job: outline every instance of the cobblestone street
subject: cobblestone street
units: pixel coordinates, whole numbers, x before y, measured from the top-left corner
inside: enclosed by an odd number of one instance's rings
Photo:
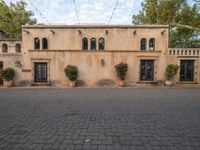
[[[0,150],[200,150],[200,89],[172,88],[115,88],[111,89],[107,88],[92,89],[88,88],[62,89],[44,88],[39,89],[35,88],[25,89],[17,88],[5,89],[0,87]]]

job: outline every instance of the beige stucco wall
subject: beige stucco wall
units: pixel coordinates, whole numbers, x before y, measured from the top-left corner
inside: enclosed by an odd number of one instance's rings
[[[21,53],[17,53],[15,47],[16,44],[20,44],[21,46],[21,40],[13,39],[12,40],[8,39],[3,39],[1,40],[0,41],[0,62],[4,63],[3,64],[3,68],[5,68],[10,67],[14,69],[16,73],[15,77],[15,81],[14,81],[17,86],[23,81],[22,70],[21,72],[21,67],[16,66],[16,64],[14,64],[18,61],[21,62],[22,60],[22,55]],[[4,43],[8,45],[8,51],[7,53],[3,53],[2,50],[2,46]]]
[[[23,59],[22,63],[24,69],[32,69],[32,72],[23,73],[23,78],[24,80],[33,82],[34,78],[34,71],[33,62],[48,62],[49,66],[49,80],[53,83],[57,83],[62,86],[67,86],[68,82],[64,73],[64,68],[69,64],[76,65],[79,69],[79,79],[84,81],[88,85],[94,85],[98,80],[106,79],[117,80],[114,65],[123,61],[129,64],[129,69],[126,80],[133,83],[139,81],[140,64],[140,60],[146,59],[149,60],[155,60],[154,80],[165,80],[164,72],[165,68],[165,53],[167,52],[168,44],[168,26],[97,26],[50,26],[52,27],[44,26],[24,26],[23,29],[22,39],[23,51]],[[102,52],[98,51],[82,51],[82,38],[86,37],[90,39],[94,36],[97,40],[103,37],[105,40],[105,50]],[[155,38],[156,42],[155,51],[140,52],[140,40],[143,38],[147,38],[147,46],[148,48],[150,38]],[[34,50],[34,40],[36,37],[40,39],[40,47],[42,38],[48,38],[49,50]],[[105,65],[101,66],[101,59],[105,60]],[[54,35],[51,31],[55,32]],[[164,31],[164,34],[160,33]]]
[[[87,85],[94,85],[98,81],[104,79],[108,79],[116,81],[117,80],[116,73],[114,67],[117,63],[124,62],[128,63],[129,68],[126,80],[129,82],[135,82],[139,81],[139,69],[141,59],[155,60],[156,65],[155,70],[155,75],[154,80],[164,80],[163,76],[164,70],[156,68],[162,68],[163,62],[160,61],[160,57],[162,57],[160,52],[156,53],[146,53],[146,54],[139,52],[102,52],[73,52],[61,51],[56,53],[48,51],[49,52],[36,52],[32,51],[28,53],[32,62],[49,62],[50,66],[49,75],[51,82],[57,82],[63,86],[67,86],[69,84],[66,77],[64,73],[64,69],[67,64],[77,65],[79,69],[79,80],[83,80]],[[27,80],[31,78],[33,79],[33,74],[29,73],[30,74],[26,74]],[[103,66],[101,63],[101,58],[106,62]],[[33,70],[33,65],[32,68]]]
[[[166,56],[166,64],[176,64],[180,66],[181,62],[181,60],[194,60],[194,82],[199,83],[200,83],[200,56],[199,58],[200,54],[200,48],[169,48]],[[177,74],[174,78],[174,81],[178,83],[180,82],[180,68]]]
[[[154,60],[154,81],[161,80],[166,80],[165,71],[167,64],[176,64],[180,65],[180,60],[195,60],[195,67],[194,82],[200,83],[200,68],[199,70],[200,62],[199,57],[200,53],[200,49],[172,49],[168,48],[168,26],[156,25],[152,26],[148,25],[141,26],[123,25],[113,25],[109,26],[103,25],[90,25],[56,26],[35,25],[33,26],[22,26],[22,41],[14,40],[0,40],[0,49],[2,50],[2,44],[4,43],[8,44],[8,53],[3,53],[0,50],[0,61],[4,63],[4,68],[12,66],[16,71],[15,85],[31,85],[34,81],[34,62],[46,62],[48,65],[48,79],[52,85],[59,86],[68,86],[69,82],[64,73],[64,68],[69,64],[76,65],[79,69],[79,78],[77,79],[84,81],[86,85],[95,85],[99,80],[107,79],[117,81],[116,73],[114,67],[114,66],[122,61],[128,63],[128,71],[126,79],[127,84],[134,84],[140,82],[140,64],[141,60]],[[88,45],[90,50],[90,39],[94,37],[97,41],[97,51],[82,51],[82,40],[84,37],[88,38]],[[34,40],[36,37],[40,39],[40,47],[42,47],[42,38],[48,38],[48,50],[34,50]],[[101,37],[105,39],[105,51],[98,51],[98,41]],[[140,51],[140,41],[143,37],[147,39],[147,51]],[[155,38],[155,51],[149,51],[149,38]],[[15,45],[18,43],[22,45],[22,53],[15,53]],[[20,61],[22,67],[16,67],[15,62]],[[179,82],[179,72],[173,81]],[[101,60],[104,60],[105,64],[101,65]]]
[[[23,26],[23,30],[30,33],[24,32],[22,38],[24,49],[26,51],[32,49],[34,49],[34,45],[33,41],[37,36],[41,41],[45,36],[49,42],[49,49],[54,50],[78,50],[78,51],[82,49],[82,38],[86,37],[90,40],[94,36],[97,40],[102,37],[104,38],[106,43],[105,50],[131,50],[136,51],[140,50],[140,41],[142,38],[146,38],[148,42],[150,38],[156,38],[156,50],[166,50],[168,47],[168,26],[49,26],[51,27],[45,26],[36,26]],[[51,31],[55,31],[54,35]],[[160,33],[164,31],[164,34]],[[134,34],[135,30],[137,32]]]
[[[20,82],[24,81],[23,80],[23,78],[21,68],[16,66],[15,63],[17,61],[21,61],[22,59],[21,54],[0,54],[0,62],[3,62],[3,68],[5,68],[9,67],[14,69],[16,74],[15,77],[14,81],[16,85],[22,84]]]
[[[15,39],[17,40],[12,39],[14,40],[5,39],[3,40],[4,39],[0,40],[0,54],[3,54],[2,50],[2,46],[3,44],[7,44],[8,46],[8,54],[16,54],[16,52],[15,45],[18,44],[22,45],[22,41],[20,40]]]

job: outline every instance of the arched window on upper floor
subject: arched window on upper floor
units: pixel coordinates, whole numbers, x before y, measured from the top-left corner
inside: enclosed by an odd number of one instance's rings
[[[43,50],[48,49],[48,42],[47,38],[43,38],[42,41],[42,48]]]
[[[8,45],[4,43],[3,45],[2,43],[2,52],[4,53],[8,53]]]
[[[21,46],[18,42],[15,46],[15,49],[16,53],[21,53]]]
[[[96,39],[95,38],[91,38],[90,43],[90,49],[92,50],[96,50]]]
[[[40,42],[39,38],[35,38],[34,41],[34,47],[35,51],[36,49],[40,49]]]
[[[104,38],[100,38],[99,41],[99,50],[104,50],[105,48],[105,42]]]
[[[88,39],[87,38],[83,38],[82,41],[82,50],[88,50]]]
[[[150,51],[154,51],[155,49],[155,39],[153,38],[152,37],[149,41],[149,49]]]
[[[145,51],[147,46],[147,42],[145,38],[142,38],[140,42],[140,49],[143,51]]]

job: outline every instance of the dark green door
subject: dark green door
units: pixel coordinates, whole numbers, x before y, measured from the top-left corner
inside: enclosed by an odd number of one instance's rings
[[[47,83],[47,63],[35,63],[35,82],[38,82]]]
[[[143,81],[153,81],[154,77],[154,60],[141,60],[140,71],[140,80]]]
[[[194,60],[181,60],[180,69],[180,81],[193,81],[194,79]]]

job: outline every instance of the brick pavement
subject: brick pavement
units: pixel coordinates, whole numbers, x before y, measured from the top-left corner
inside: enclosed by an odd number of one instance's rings
[[[82,88],[72,89],[16,89],[0,89],[0,150],[200,150],[200,89],[176,89],[158,88],[146,89],[138,88],[100,89],[86,89]]]

